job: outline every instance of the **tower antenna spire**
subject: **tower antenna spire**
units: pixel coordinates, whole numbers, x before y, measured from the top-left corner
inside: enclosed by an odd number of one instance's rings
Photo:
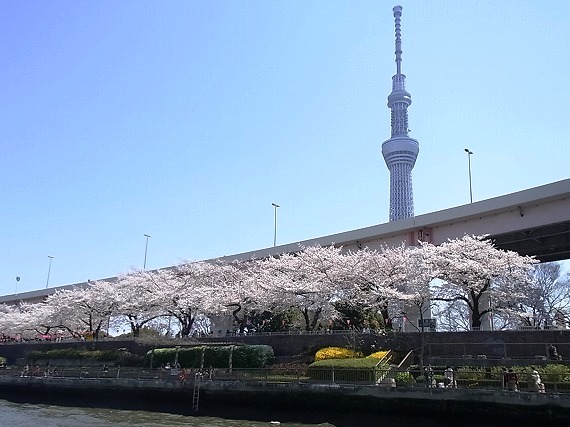
[[[395,61],[397,66],[397,70],[396,74],[401,74],[401,63],[402,59],[401,57],[402,53],[401,46],[401,26],[402,6],[395,6],[393,9],[393,13],[395,21],[395,53],[396,57]]]

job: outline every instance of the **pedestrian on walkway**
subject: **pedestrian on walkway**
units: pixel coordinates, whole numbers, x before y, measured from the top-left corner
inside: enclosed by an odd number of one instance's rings
[[[540,393],[545,393],[545,388],[540,376],[538,372],[535,368],[531,366],[531,381],[533,389],[533,391]]]
[[[513,391],[517,392],[519,391],[518,386],[518,377],[516,373],[517,372],[514,372],[512,368],[507,370],[508,371],[506,375],[507,383],[507,387],[508,391]]]
[[[507,376],[508,372],[506,368],[504,367],[502,368],[501,377],[501,382],[502,390],[507,390]]]
[[[424,368],[424,375],[426,382],[426,387],[432,387],[434,386],[433,381],[434,381],[433,378],[434,373],[430,363],[428,366]]]
[[[444,372],[444,384],[446,388],[456,388],[457,386],[455,378],[455,373],[452,367],[451,366],[447,366]]]

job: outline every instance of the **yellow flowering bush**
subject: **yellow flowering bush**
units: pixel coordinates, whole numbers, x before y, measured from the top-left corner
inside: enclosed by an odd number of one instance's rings
[[[392,353],[388,350],[382,350],[371,354],[368,356],[367,357],[381,360],[386,358],[390,358],[391,357],[390,353]]]
[[[315,357],[315,361],[333,359],[339,359],[358,358],[363,356],[361,352],[357,352],[350,349],[338,347],[328,347],[320,349],[316,352]]]

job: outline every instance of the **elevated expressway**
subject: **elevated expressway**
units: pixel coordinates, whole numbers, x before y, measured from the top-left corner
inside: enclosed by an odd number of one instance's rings
[[[379,250],[383,245],[394,246],[404,242],[408,245],[417,245],[419,240],[439,244],[447,240],[469,234],[476,235],[489,234],[499,248],[516,251],[523,255],[533,255],[543,262],[563,260],[570,259],[570,178],[537,187],[444,210],[341,233],[321,237],[295,243],[227,256],[219,258],[226,261],[266,257],[286,252],[295,252],[299,250],[299,245],[308,246],[317,244],[323,246],[332,244],[354,250],[366,247]],[[37,302],[59,289],[69,289],[75,286],[88,286],[87,282],[16,294],[0,296],[0,303],[15,303],[19,301]]]
[[[221,258],[227,260],[269,256],[280,253],[299,251],[299,245],[307,246],[317,244],[324,246],[332,244],[354,250],[365,247],[378,249],[383,245],[394,246],[405,242],[408,246],[417,245],[418,240],[439,244],[453,238],[461,237],[466,234],[475,235],[489,234],[499,248],[515,251],[523,255],[533,255],[543,262],[556,261],[570,259],[570,179],[549,184],[444,210],[332,235],[317,238],[301,242],[234,255]]]

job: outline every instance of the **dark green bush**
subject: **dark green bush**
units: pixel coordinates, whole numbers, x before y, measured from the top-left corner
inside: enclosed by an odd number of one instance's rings
[[[251,346],[246,346],[234,347],[233,358],[233,367],[238,368],[257,368],[266,366],[273,361],[274,355],[272,347],[265,345],[259,345]]]
[[[219,368],[222,367],[227,368],[229,361],[229,346],[211,346],[206,348],[205,357],[205,366],[208,367],[210,366]]]
[[[570,367],[560,364],[552,363],[554,364],[549,364],[543,367],[537,368],[542,377],[543,381],[556,382],[566,382],[564,383],[570,382]]]
[[[231,350],[232,346],[195,346],[197,347],[175,348],[160,348],[149,351],[146,355],[146,362],[150,363],[151,354],[153,359],[153,366],[162,366],[169,362],[172,366],[177,359],[181,367],[190,368],[200,368],[202,360],[202,352],[204,355],[203,367],[228,368]],[[233,346],[232,365],[233,368],[257,368],[264,367],[273,361],[274,357],[273,349],[269,346],[265,345],[243,345],[241,346]]]
[[[44,351],[34,350],[29,352],[27,356],[27,360],[32,363],[36,363],[39,361],[47,361],[59,359],[78,360],[87,360],[107,362],[114,362],[123,366],[137,366],[141,365],[143,359],[142,357],[131,353],[124,349],[102,350],[89,350],[85,348],[63,348]]]
[[[85,359],[108,360],[115,360],[118,356],[117,350],[108,350],[104,351],[98,350],[92,350],[72,348],[67,348],[63,349],[58,349],[43,351],[36,350],[28,352],[28,360],[33,361],[55,359]]]
[[[408,372],[397,372],[396,375],[395,379],[397,387],[398,386],[405,386],[411,384],[413,384],[415,381],[414,377]]]

